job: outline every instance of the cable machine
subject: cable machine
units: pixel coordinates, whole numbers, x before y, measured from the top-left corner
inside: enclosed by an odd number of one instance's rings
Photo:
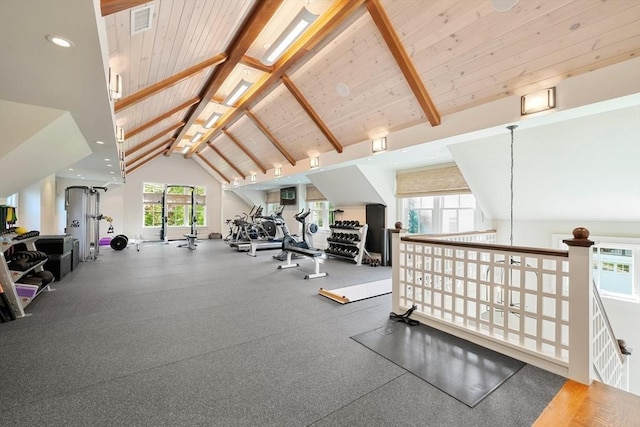
[[[65,193],[65,208],[67,215],[66,233],[72,236],[79,241],[79,257],[80,261],[95,261],[99,254],[99,221],[104,217],[100,212],[100,191],[107,191],[107,187],[71,186],[66,188]]]
[[[175,194],[173,193],[169,193],[169,188],[189,188],[191,191],[191,198],[190,202],[191,210],[191,214],[189,219],[190,223],[190,234],[194,236],[197,235],[197,231],[196,227],[197,223],[196,209],[196,187],[188,185],[165,185],[162,198],[162,223],[160,233],[160,240],[168,244],[168,211],[169,213],[168,204],[168,194]]]

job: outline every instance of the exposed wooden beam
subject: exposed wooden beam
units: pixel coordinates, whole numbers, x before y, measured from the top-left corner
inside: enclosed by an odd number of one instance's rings
[[[261,79],[257,81],[237,103],[237,109],[229,112],[218,121],[206,139],[214,139],[219,132],[236,121],[243,114],[243,107],[249,106],[255,101],[292,66],[303,57],[343,22],[360,8],[367,0],[336,0],[328,10],[318,18],[280,58],[274,65],[273,73],[264,75]],[[195,144],[185,158],[197,150],[197,144]]]
[[[213,170],[224,179],[227,183],[231,183],[230,179],[228,178],[223,174],[210,162],[203,155],[199,153],[196,153],[199,158],[203,161]]]
[[[248,109],[245,112],[247,116],[260,130],[270,141],[278,150],[289,162],[292,166],[296,166],[296,161],[286,149],[282,145],[277,139],[258,118],[253,112]]]
[[[223,62],[227,59],[227,55],[224,52],[180,72],[166,79],[145,88],[116,102],[114,108],[114,112],[116,113],[149,97],[167,88],[180,82],[209,67],[217,65]]]
[[[394,58],[427,118],[432,126],[438,126],[441,122],[441,117],[436,107],[426,89],[417,71],[399,38],[389,18],[378,0],[369,0],[366,5],[368,11]]]
[[[125,138],[126,140],[137,134],[153,126],[170,117],[176,113],[192,105],[193,105],[199,101],[199,97],[194,97],[186,102],[163,114],[146,123],[135,129],[131,131],[126,133]]]
[[[246,178],[246,174],[245,174],[230,161],[219,149],[209,142],[206,144],[219,156],[230,166],[244,179]]]
[[[266,174],[266,169],[263,165],[238,139],[227,130],[223,128],[222,132],[238,146],[254,163],[261,170],[263,174]]]
[[[233,41],[230,44],[227,61],[215,70],[200,93],[201,102],[190,110],[185,117],[186,126],[178,135],[174,135],[179,140],[184,132],[190,127],[193,122],[204,109],[209,101],[217,92],[246,53],[283,2],[285,0],[262,0],[256,2],[252,10],[248,15]],[[194,145],[186,157],[190,157],[209,136],[208,134],[201,142]]]
[[[343,153],[343,147],[324,122],[311,106],[288,76],[286,74],[281,77],[282,81],[287,88],[300,105],[306,112],[319,129],[333,146],[338,153]]]
[[[132,8],[149,2],[149,0],[101,0],[101,15],[104,17],[120,11]]]
[[[164,152],[161,150],[159,151],[143,161],[137,165],[133,166],[131,169],[126,171],[127,174],[131,173],[157,157]]]
[[[158,149],[162,147],[165,147],[172,142],[173,142],[173,138],[169,138],[154,146],[149,150],[139,155],[135,158],[130,161],[126,161],[128,165],[132,165],[136,163],[145,157]]]
[[[175,124],[155,135],[141,143],[137,145],[131,149],[126,151],[126,155],[130,155],[134,153],[147,146],[168,133],[173,131],[179,128],[184,125],[184,122],[179,122]]]
[[[264,72],[269,73],[273,72],[273,66],[264,64],[256,58],[244,55],[240,61],[241,64],[245,65]]]

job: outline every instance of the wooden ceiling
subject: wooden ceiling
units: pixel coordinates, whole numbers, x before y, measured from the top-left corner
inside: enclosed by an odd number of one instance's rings
[[[101,0],[108,38],[110,67],[123,77],[123,97],[115,103],[116,124],[125,129],[126,170],[129,174],[160,155],[181,155],[210,170],[222,183],[244,178],[331,151],[341,152],[347,146],[424,122],[437,126],[447,115],[507,96],[523,94],[556,85],[562,79],[629,59],[640,53],[640,2],[633,0],[521,0],[508,12],[495,11],[490,0],[211,0],[175,1]],[[265,65],[260,59],[304,6],[318,18],[272,65]],[[153,17],[150,29],[131,36],[131,12],[152,4]],[[221,104],[242,79],[253,85],[232,107]],[[202,127],[213,112],[223,115],[211,129]],[[197,142],[189,142],[198,131],[205,136]]]

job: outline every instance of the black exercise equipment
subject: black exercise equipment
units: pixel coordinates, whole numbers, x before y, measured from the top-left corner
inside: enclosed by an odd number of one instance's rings
[[[314,274],[308,274],[303,278],[310,279],[328,276],[327,272],[320,272],[319,270],[320,260],[324,254],[324,251],[305,248],[297,246],[298,243],[292,236],[288,235],[283,238],[282,248],[283,252],[287,254],[287,259],[286,257],[287,264],[278,265],[278,269],[283,269],[297,267],[300,265],[296,263],[292,263],[292,259],[293,253],[304,257],[308,257],[314,259]]]
[[[121,234],[116,236],[111,240],[110,245],[112,249],[117,250],[122,250],[126,248],[128,243],[128,237],[124,235]]]

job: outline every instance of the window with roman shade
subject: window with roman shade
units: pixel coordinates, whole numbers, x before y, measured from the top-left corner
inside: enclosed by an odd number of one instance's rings
[[[435,167],[410,171],[398,171],[396,178],[396,194],[398,198],[429,196],[437,195],[470,193],[470,190],[458,167],[454,164],[448,164]]]

